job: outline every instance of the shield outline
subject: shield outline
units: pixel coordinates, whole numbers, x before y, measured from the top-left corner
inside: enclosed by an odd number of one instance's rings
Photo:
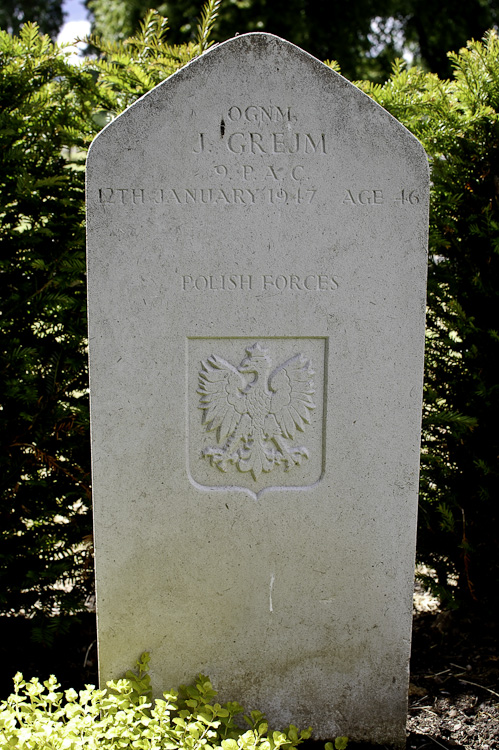
[[[300,491],[311,490],[321,482],[325,472],[326,398],[328,350],[328,337],[322,336],[200,336],[186,336],[186,468],[190,483],[201,491],[244,492],[256,501],[267,491]],[[238,354],[227,357],[228,362],[236,367],[248,346],[255,343],[259,343],[269,349],[272,356],[272,342],[287,346],[290,352],[290,356],[299,353],[299,343],[309,342],[309,347],[315,348],[315,354],[311,357],[307,351],[303,354],[311,360],[315,389],[314,398],[318,403],[315,410],[314,424],[309,425],[303,434],[305,442],[311,433],[320,447],[315,462],[315,467],[304,474],[313,473],[314,478],[299,484],[286,484],[272,483],[273,470],[264,475],[268,482],[256,489],[237,483],[236,477],[242,473],[234,467],[226,474],[227,482],[223,484],[200,481],[196,478],[196,470],[193,465],[200,456],[199,446],[200,442],[199,436],[208,434],[202,423],[202,413],[199,407],[198,380],[202,360],[213,353],[224,358],[224,354],[217,350],[217,345],[222,347],[225,342],[239,343]],[[278,356],[278,361],[273,360],[272,369],[279,365],[289,357]],[[207,353],[199,354],[199,342],[204,342]],[[211,431],[211,443],[217,440]],[[196,392],[194,409],[192,404]],[[220,471],[214,467],[210,467],[215,471]],[[236,481],[230,481],[233,476]]]

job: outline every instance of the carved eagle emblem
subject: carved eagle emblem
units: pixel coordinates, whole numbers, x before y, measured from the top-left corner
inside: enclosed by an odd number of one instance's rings
[[[201,454],[215,467],[225,473],[232,464],[242,472],[249,472],[256,481],[262,472],[270,472],[275,466],[284,465],[286,471],[310,456],[306,447],[293,444],[296,434],[305,430],[315,406],[313,399],[314,387],[311,362],[302,355],[297,354],[272,370],[272,361],[268,354],[268,350],[256,343],[246,349],[246,355],[237,367],[213,354],[201,363],[198,392],[200,396],[199,407],[202,411],[202,422],[208,432],[215,431],[218,445],[205,449]]]

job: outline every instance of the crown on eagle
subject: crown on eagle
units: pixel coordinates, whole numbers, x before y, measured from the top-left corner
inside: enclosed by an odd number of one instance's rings
[[[269,359],[268,354],[268,349],[261,347],[259,343],[255,343],[255,344],[245,349],[246,352],[249,357],[256,359],[258,358],[261,359],[263,358],[267,360]]]

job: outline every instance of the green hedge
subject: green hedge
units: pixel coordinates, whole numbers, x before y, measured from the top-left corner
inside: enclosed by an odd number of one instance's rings
[[[80,607],[91,584],[89,508],[91,504],[89,473],[89,430],[86,358],[84,194],[84,176],[82,156],[96,130],[92,123],[92,109],[99,94],[91,74],[69,65],[62,52],[32,26],[25,26],[18,39],[0,31],[0,260],[1,288],[0,346],[1,397],[0,430],[2,445],[0,460],[1,503],[0,508],[0,607],[3,612],[35,614],[38,609],[51,613],[60,607],[64,612]],[[60,579],[72,583],[72,591],[55,589]]]
[[[1,398],[0,612],[36,616],[66,614],[80,610],[92,586],[84,251],[84,156],[91,139],[107,120],[205,49],[218,3],[206,6],[195,45],[169,46],[166,40],[166,22],[156,13],[149,13],[138,36],[122,44],[101,46],[101,57],[77,66],[69,65],[66,53],[28,24],[17,38],[0,31],[0,260],[1,285],[0,348]],[[418,558],[436,571],[427,582],[452,606],[463,601],[486,607],[499,583],[498,540],[498,423],[499,295],[498,247],[499,137],[497,117],[499,97],[499,40],[493,31],[481,42],[473,42],[451,58],[456,72],[450,82],[399,64],[385,85],[357,84],[420,138],[430,157],[432,176],[427,342]]]
[[[499,416],[499,265],[499,40],[496,32],[488,32],[483,42],[471,42],[458,54],[449,55],[455,71],[452,81],[441,81],[435,76],[399,67],[383,87],[362,87],[401,121],[420,139],[429,154],[432,186],[431,191],[428,301],[418,559],[434,568],[436,574],[430,582],[446,603],[488,606],[493,602],[499,581],[499,557],[496,552],[499,541],[499,439],[496,426]],[[457,576],[456,586],[449,586],[450,577]]]

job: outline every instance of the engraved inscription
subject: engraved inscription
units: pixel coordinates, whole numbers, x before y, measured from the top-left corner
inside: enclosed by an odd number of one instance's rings
[[[326,133],[290,132],[290,125],[299,119],[291,110],[290,106],[264,105],[251,104],[246,106],[232,105],[222,117],[219,136],[223,140],[227,134],[225,141],[227,150],[233,154],[240,155],[245,153],[254,155],[265,154],[327,154]],[[208,132],[199,132],[191,152],[200,154],[211,151],[214,144]],[[265,125],[269,125],[272,132],[261,131]],[[274,131],[271,125],[281,125],[280,129]],[[255,125],[260,130],[254,130]],[[232,131],[227,133],[228,127]]]
[[[402,189],[400,195],[396,198],[394,200],[395,203],[399,203],[402,205],[408,204],[413,205],[419,204],[420,199],[418,190],[412,190]]]
[[[144,187],[140,185],[103,187],[99,190],[99,203],[137,207],[143,205],[164,204],[172,206],[243,208],[266,205],[285,210],[296,208],[303,210],[317,201],[318,189],[313,183],[313,171],[306,166],[330,156],[332,150],[328,135],[302,122],[291,106],[283,104],[246,103],[231,105],[222,113],[215,129],[208,131],[194,130],[188,137],[189,149],[196,163],[192,172],[186,171],[185,182]]]
[[[272,291],[283,292],[287,291],[310,292],[316,292],[335,291],[339,286],[335,278],[327,274],[310,274],[306,275],[290,274],[269,274],[260,275],[244,274],[211,274],[194,276],[187,274],[181,275],[181,285],[182,291],[232,291],[239,290],[262,291]]]
[[[326,274],[310,274],[302,276],[294,274],[284,275],[264,274],[261,277],[263,291],[267,290],[288,291],[335,291],[338,287],[338,283],[333,277]]]
[[[117,187],[101,187],[97,198],[101,204],[124,205],[132,207],[163,205],[197,208],[212,207],[218,210],[246,210],[267,205],[278,211],[307,211],[309,206],[330,200],[340,203],[348,210],[350,206],[369,211],[393,204],[403,207],[416,206],[419,202],[419,191],[413,186],[406,186],[395,193],[379,185],[339,186],[339,193],[328,197],[315,185],[313,164],[319,159],[334,157],[334,149],[328,134],[314,129],[288,105],[242,103],[229,106],[221,115],[215,132],[192,130],[187,140],[196,165],[190,177],[186,177],[184,184]]]
[[[252,155],[259,154],[269,155],[286,154],[326,154],[326,134],[294,133],[290,134],[276,132],[265,134],[258,132],[235,132],[230,134],[227,140],[227,149],[232,153],[237,155],[248,154]]]
[[[268,155],[291,154],[314,155],[314,154],[325,155],[329,153],[325,133],[284,132],[272,132],[268,133],[254,132],[247,132],[239,130],[230,133],[225,140],[226,148],[231,154],[240,155],[246,154],[251,155]],[[215,144],[208,133],[200,132],[196,135],[192,153],[197,155],[212,151]],[[226,125],[222,119],[218,136],[223,140],[226,133]]]
[[[419,204],[419,190],[403,188],[395,197],[393,195],[385,197],[381,188],[377,189],[364,189],[360,190],[348,189],[344,190],[342,201],[344,205],[358,206],[377,205],[392,202],[402,206],[409,205],[413,206]]]
[[[229,134],[226,140],[226,148],[231,154],[240,155],[246,154],[251,155],[259,155],[298,154],[307,155],[320,154],[324,155],[328,153],[325,133],[281,132],[274,132],[268,133],[236,131]],[[200,132],[196,138],[196,142],[191,151],[195,154],[201,154],[212,150],[213,144],[209,140],[208,133]],[[223,125],[220,129],[220,137],[224,138],[226,131],[225,124],[222,120]]]
[[[268,351],[257,342],[246,348],[246,355],[237,367],[214,354],[202,361],[198,381],[199,407],[202,411],[202,423],[207,431],[215,431],[218,445],[203,450],[201,457],[209,461],[212,466],[225,473],[232,466],[257,481],[261,474],[271,472],[275,466],[283,465],[286,472],[310,456],[306,446],[293,444],[297,432],[304,432],[316,407],[313,400],[314,390],[312,363],[301,354],[296,354],[274,369]]]
[[[330,155],[332,150],[327,133],[309,127],[306,122],[298,122],[299,118],[292,107],[286,105],[245,103],[231,105],[224,112],[216,130],[192,133],[190,149],[200,163],[196,169],[196,177],[202,181],[204,195],[209,189],[210,195],[199,202],[196,189],[192,186],[188,188],[197,195],[194,203],[204,203],[208,205],[226,205],[253,206],[259,204],[270,204],[276,208],[293,207],[307,208],[313,202],[318,189],[313,183],[313,173],[307,174],[306,164],[311,164]],[[221,185],[208,181],[214,177],[224,181]],[[211,198],[211,191],[217,191],[218,199]],[[216,163],[211,162],[212,155]]]
[[[241,121],[263,123],[261,124],[276,122],[293,122],[298,119],[292,112],[290,106],[280,106],[269,104],[271,105],[250,105],[245,107],[231,106],[228,111],[227,116],[231,122],[239,122]]]
[[[245,181],[256,181],[269,180],[273,184],[277,181],[290,177],[293,181],[300,182],[304,177],[305,166],[301,164],[295,165],[289,169],[279,165],[273,164],[267,164],[263,167],[261,167],[245,164],[237,164],[230,166],[223,164],[218,164],[213,166],[213,172],[217,177],[226,178],[241,178]]]
[[[183,204],[226,205],[251,205],[256,202],[257,192],[255,189],[243,188],[226,188],[226,189],[206,187],[199,188],[171,189],[171,193],[174,203]]]
[[[298,164],[288,169],[274,164],[269,164],[259,169],[247,164],[237,164],[230,167],[224,164],[217,164],[211,168],[209,177],[225,182],[224,187],[205,186],[199,187],[155,187],[151,188],[135,187],[103,187],[98,189],[98,200],[100,204],[121,205],[136,207],[147,204],[161,204],[195,206],[250,206],[265,204],[277,206],[307,206],[313,203],[318,192],[316,188],[310,187],[304,165]],[[348,188],[342,189],[340,201],[344,206],[379,206],[391,203],[401,206],[416,206],[420,203],[419,191],[415,189],[403,189],[397,194],[385,195],[381,188],[356,190]],[[232,186],[232,180],[241,180],[238,187]],[[285,180],[289,180],[289,184],[285,189],[282,185]],[[255,181],[264,187],[255,186]]]
[[[232,206],[251,206],[259,203],[293,205],[310,205],[317,191],[313,189],[303,189],[299,186],[293,190],[268,187],[262,188],[245,186],[233,187],[228,186],[224,188],[206,187],[174,188],[160,188],[147,190],[143,188],[99,188],[99,202],[105,204],[135,206],[148,204],[193,205]]]
[[[342,203],[346,204],[357,205],[379,205],[384,203],[383,192],[381,189],[366,189],[358,191],[347,189],[345,192]]]
[[[254,285],[253,276],[249,274],[222,274],[218,275],[198,275],[200,276],[184,275],[181,277],[182,291],[204,291],[206,290],[217,291],[252,290]]]

